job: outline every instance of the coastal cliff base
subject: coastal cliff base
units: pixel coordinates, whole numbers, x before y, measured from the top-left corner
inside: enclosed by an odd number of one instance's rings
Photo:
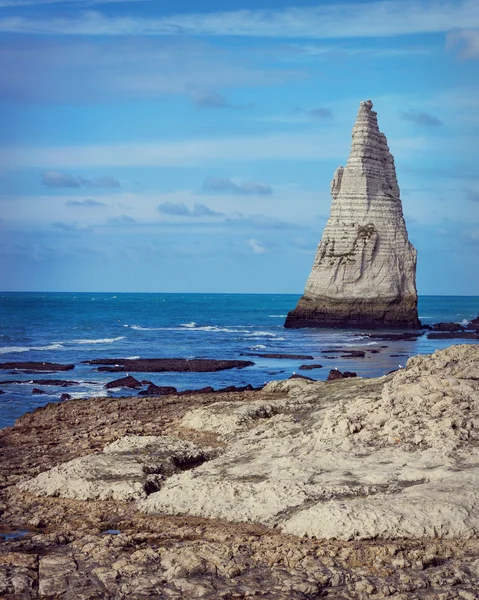
[[[417,315],[417,298],[413,296],[387,299],[383,298],[371,299],[350,298],[344,299],[322,297],[311,299],[303,296],[299,301],[295,309],[288,313],[284,327],[289,328],[302,328],[306,327],[380,329],[384,328],[393,329],[418,329],[422,326]]]

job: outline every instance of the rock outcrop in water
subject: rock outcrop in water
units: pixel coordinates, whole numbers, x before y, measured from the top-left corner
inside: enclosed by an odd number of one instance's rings
[[[417,295],[415,282],[416,264],[416,251],[409,241],[403,214],[393,157],[389,150],[385,135],[379,131],[376,112],[372,110],[372,101],[361,102],[353,130],[351,151],[346,167],[339,166],[331,184],[332,203],[330,217],[325,228],[304,293],[296,308],[288,314],[285,325],[289,328],[312,327],[342,327],[389,328],[420,327],[417,312]]]

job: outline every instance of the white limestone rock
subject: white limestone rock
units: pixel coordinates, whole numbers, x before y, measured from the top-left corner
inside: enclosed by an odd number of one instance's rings
[[[265,388],[265,401],[279,409],[271,418],[257,419],[246,428],[230,429],[227,448],[224,454],[192,470],[172,476],[159,491],[138,502],[140,510],[151,513],[162,512],[221,518],[233,521],[251,521],[276,526],[287,533],[339,539],[437,537],[470,537],[479,535],[479,346],[463,345],[410,359],[405,369],[383,378],[330,382],[272,383]],[[208,406],[210,415],[225,415],[224,404]],[[249,404],[252,412],[256,401]]]
[[[352,134],[351,152],[345,168],[341,166],[335,172],[331,186],[332,203],[330,217],[325,228],[304,293],[296,308],[288,314],[285,327],[419,327],[415,279],[416,269],[416,251],[408,240],[393,157],[389,150],[385,135],[379,131],[376,112],[372,110],[372,101],[361,102]]]
[[[101,453],[84,456],[59,465],[43,473],[28,481],[17,484],[21,490],[40,496],[49,496],[85,500],[117,500],[128,501],[146,498],[147,494],[159,489],[166,477],[192,465],[199,464],[206,458],[202,450],[192,443],[172,437],[154,436],[127,436],[107,445]]]

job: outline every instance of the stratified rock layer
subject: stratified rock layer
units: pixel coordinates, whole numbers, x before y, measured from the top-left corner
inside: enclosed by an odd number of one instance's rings
[[[330,217],[325,228],[304,293],[296,308],[288,314],[285,325],[290,328],[311,327],[361,327],[365,328],[394,327],[399,328],[420,327],[417,312],[417,295],[415,283],[416,263],[416,251],[409,241],[403,214],[393,157],[389,150],[385,135],[379,131],[376,112],[372,110],[372,101],[361,102],[353,130],[351,151],[346,167],[339,166],[331,184],[332,203]]]

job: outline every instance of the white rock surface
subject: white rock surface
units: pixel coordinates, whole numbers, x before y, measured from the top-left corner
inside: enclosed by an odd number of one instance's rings
[[[350,379],[333,382],[311,382],[300,380],[270,383],[262,392],[273,416],[246,421],[230,420],[225,432],[229,447],[223,455],[192,470],[172,476],[159,491],[139,502],[140,509],[147,512],[164,512],[222,518],[234,521],[254,521],[276,526],[288,533],[326,538],[355,539],[374,537],[471,537],[479,534],[479,346],[463,345],[410,359],[405,369],[389,376],[371,380]],[[183,419],[190,427],[210,431],[216,417],[219,421],[225,416],[225,403],[208,406],[208,418],[199,418],[196,410]],[[258,405],[258,401],[242,406],[242,414],[254,415]]]
[[[41,496],[50,496],[86,500],[134,500],[146,497],[149,492],[159,489],[165,477],[182,469],[183,466],[200,462],[205,458],[201,449],[189,442],[175,438],[159,436],[127,436],[107,445],[101,453],[84,456],[59,465],[30,480],[18,485],[21,490]]]
[[[389,150],[385,135],[379,131],[376,112],[372,110],[372,101],[361,102],[352,134],[351,152],[345,168],[341,166],[336,170],[331,186],[332,201],[330,217],[326,225],[303,296],[295,309],[288,314],[286,327],[329,326],[416,327],[420,325],[417,314],[417,295],[415,283],[416,263],[416,251],[408,240],[393,157]]]

